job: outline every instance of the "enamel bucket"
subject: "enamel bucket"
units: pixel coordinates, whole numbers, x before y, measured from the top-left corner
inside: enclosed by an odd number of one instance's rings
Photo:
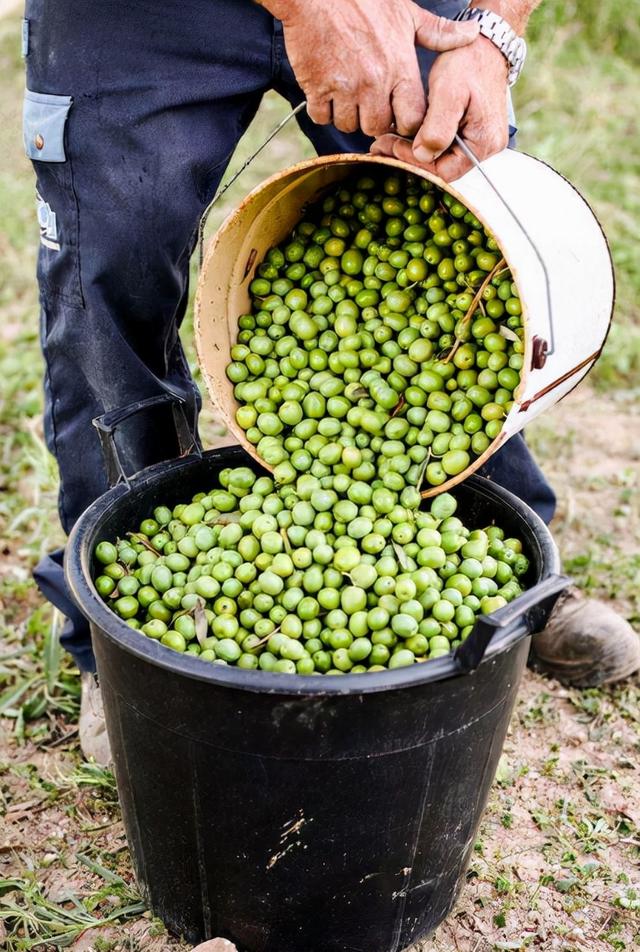
[[[606,238],[590,206],[570,182],[545,163],[521,152],[505,150],[475,167],[453,183],[447,183],[432,174],[395,159],[366,155],[345,154],[314,158],[276,174],[254,189],[220,227],[207,249],[197,289],[195,328],[200,366],[213,404],[235,438],[258,461],[256,450],[234,419],[238,405],[225,372],[231,347],[236,341],[238,317],[250,309],[249,285],[268,250],[285,238],[301,218],[306,207],[359,167],[385,166],[424,176],[465,204],[495,237],[517,284],[523,311],[525,351],[521,380],[514,396],[514,404],[494,442],[464,472],[422,495],[429,496],[448,490],[481,467],[496,450],[541,412],[554,404],[578,384],[594,364],[603,347],[611,320],[614,298],[614,273]]]

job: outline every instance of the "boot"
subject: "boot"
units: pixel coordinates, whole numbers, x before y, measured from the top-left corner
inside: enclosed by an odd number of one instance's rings
[[[544,630],[532,639],[532,658],[534,667],[568,685],[581,688],[593,687],[625,679],[640,668],[640,639],[628,622],[605,603],[585,596],[573,586],[561,595]]]
[[[101,692],[95,675],[85,671],[81,676],[81,705],[79,723],[79,737],[81,750],[86,759],[92,759],[101,766],[109,766],[112,762],[111,752],[107,734]]]

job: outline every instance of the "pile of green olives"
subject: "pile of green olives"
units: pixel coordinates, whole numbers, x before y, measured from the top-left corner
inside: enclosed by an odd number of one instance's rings
[[[252,311],[241,316],[226,371],[237,401],[236,420],[280,486],[292,485],[302,473],[321,478],[342,473],[364,483],[379,477],[388,490],[439,487],[461,474],[492,445],[512,407],[523,364],[524,336],[519,295],[496,241],[464,205],[432,183],[414,175],[395,172],[389,176],[375,170],[371,174],[351,176],[307,211],[288,239],[268,252],[250,285]]]
[[[273,479],[243,466],[221,470],[216,487],[172,508],[160,505],[123,539],[99,542],[94,550],[95,588],[115,613],[143,635],[177,652],[186,652],[214,664],[302,675],[359,673],[408,666],[449,654],[470,634],[478,614],[490,614],[521,594],[529,562],[518,539],[506,537],[501,527],[469,528],[456,515],[456,498],[446,492],[435,497],[423,511],[417,487],[390,489],[382,479],[357,479],[352,471],[325,475],[299,474],[294,481],[278,487]]]

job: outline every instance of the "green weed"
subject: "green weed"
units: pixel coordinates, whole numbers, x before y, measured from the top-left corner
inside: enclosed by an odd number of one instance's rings
[[[121,879],[109,874],[107,881],[90,897],[80,898],[72,894],[65,904],[48,901],[35,877],[16,879],[0,879],[0,922],[4,922],[8,934],[6,948],[7,952],[25,952],[45,946],[57,949],[68,948],[86,929],[103,927],[112,924],[118,924],[141,915],[147,909],[136,892]],[[94,862],[92,872],[98,872],[98,866]]]

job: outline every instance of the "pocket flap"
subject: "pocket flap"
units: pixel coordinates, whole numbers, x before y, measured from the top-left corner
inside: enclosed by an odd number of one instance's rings
[[[23,114],[23,126],[24,144],[26,155],[33,160],[52,162],[66,162],[64,138],[66,120],[72,103],[72,96],[44,94],[26,90],[25,94]]]

